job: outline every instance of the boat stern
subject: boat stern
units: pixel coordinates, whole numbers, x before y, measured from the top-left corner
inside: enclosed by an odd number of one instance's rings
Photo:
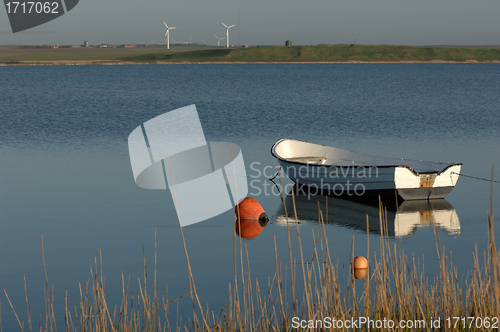
[[[439,173],[416,173],[409,168],[401,166],[395,168],[395,184],[399,195],[405,200],[434,199],[443,198],[452,191],[458,180],[462,164],[452,164]]]

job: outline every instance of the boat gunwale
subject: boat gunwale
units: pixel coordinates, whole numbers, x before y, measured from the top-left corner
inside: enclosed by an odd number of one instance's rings
[[[284,158],[277,154],[275,150],[277,146],[285,141],[294,141],[304,143],[313,144],[319,146],[328,148],[332,148],[331,146],[292,139],[286,138],[282,138],[271,146],[271,154],[276,158],[281,161],[293,164],[305,165],[313,167],[324,167],[359,168],[371,167],[384,168],[392,168],[401,167],[409,169],[413,173],[417,176],[421,174],[435,174],[440,175],[445,172],[450,168],[456,166],[462,166],[464,163],[453,163],[438,172],[430,171],[432,172],[417,172],[411,167],[407,165],[396,164],[392,165],[386,165],[358,166],[360,165],[352,166],[344,166],[332,164],[313,164],[305,162],[299,161],[294,161]],[[364,155],[368,155],[361,153],[352,151],[338,148],[337,149],[349,152]],[[413,161],[419,161],[417,160],[410,160]],[[388,158],[386,157],[380,157],[383,158]]]

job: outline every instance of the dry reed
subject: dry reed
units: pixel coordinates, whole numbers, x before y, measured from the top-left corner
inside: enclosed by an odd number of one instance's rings
[[[387,222],[387,212],[380,201],[379,220],[381,232],[379,257],[374,253],[367,278],[356,281],[350,268],[348,278],[340,280],[338,263],[333,263],[329,249],[327,228],[322,207],[318,206],[319,223],[317,229],[312,232],[314,246],[309,256],[303,251],[300,230],[297,222],[288,222],[289,265],[278,261],[278,251],[275,238],[275,273],[268,278],[265,288],[257,279],[252,280],[247,246],[234,238],[234,284],[229,284],[228,303],[218,316],[207,307],[203,309],[197,295],[186,249],[186,255],[191,291],[183,296],[190,295],[193,303],[193,320],[184,325],[179,318],[178,309],[176,319],[171,321],[169,305],[181,299],[168,300],[168,290],[161,298],[157,290],[156,275],[156,228],[155,232],[154,277],[152,296],[148,293],[145,256],[143,280],[138,279],[139,293],[136,306],[131,305],[128,293],[130,279],[126,282],[122,273],[122,296],[121,305],[111,308],[107,305],[101,255],[90,270],[92,277],[85,285],[80,285],[80,304],[73,314],[69,311],[66,294],[64,313],[64,331],[72,332],[137,331],[277,331],[306,330],[313,326],[320,330],[326,330],[334,317],[339,322],[358,322],[357,327],[336,326],[339,331],[356,330],[413,330],[417,328],[424,330],[466,330],[493,330],[500,315],[500,264],[495,242],[493,212],[493,187],[492,183],[490,212],[487,216],[488,228],[488,248],[484,254],[484,261],[481,265],[477,245],[473,254],[474,266],[465,277],[459,276],[452,262],[452,254],[446,255],[445,250],[441,245],[438,231],[434,231],[440,273],[430,282],[424,274],[424,262],[420,263],[414,255],[408,257],[398,244],[389,240]],[[57,331],[54,303],[54,289],[50,289],[45,264],[42,235],[42,256],[45,278],[45,319],[40,317],[37,330],[42,331]],[[5,290],[5,296],[13,311],[21,331],[33,331],[33,325],[25,283],[27,323],[22,323]],[[291,228],[294,223],[296,229],[298,248],[291,248]],[[385,325],[379,328],[378,323],[390,320],[394,321],[395,327]],[[368,219],[367,215],[367,258],[370,258]],[[293,258],[292,249],[299,250],[300,262]],[[410,321],[414,324],[410,327],[400,328],[400,323]],[[361,293],[356,293],[356,283],[364,283]],[[481,325],[477,319],[471,323],[470,317],[481,317]],[[362,319],[373,322],[360,325]],[[351,255],[353,259],[354,241],[353,237]],[[297,216],[294,200],[294,220]],[[198,312],[202,317],[202,322],[198,322]],[[2,328],[0,310],[0,332]]]

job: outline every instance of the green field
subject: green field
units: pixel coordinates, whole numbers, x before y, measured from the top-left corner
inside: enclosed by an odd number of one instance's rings
[[[44,49],[23,50],[12,48],[7,51],[0,47],[0,63],[9,63],[26,62],[35,63],[39,61],[56,63],[60,61],[83,61],[115,63],[120,62],[143,63],[189,63],[212,62],[349,62],[435,62],[443,61],[448,62],[500,62],[500,46],[431,46],[425,47],[382,45],[352,45],[334,46],[327,45],[313,46],[296,46],[292,47],[276,46],[240,48],[226,48],[202,45],[174,45],[169,51],[160,46],[143,48],[121,49]]]
[[[130,57],[146,54],[167,54],[214,48],[217,47],[202,45],[196,45],[171,45],[171,49],[167,50],[163,45],[156,45],[138,48],[80,48],[60,48],[56,49],[46,48],[25,48],[17,46],[0,46],[0,63],[14,63],[12,64],[27,62],[33,63],[40,62],[75,61],[76,62],[81,61],[112,62],[122,62],[121,58]]]
[[[500,47],[426,47],[392,46],[381,45],[373,46],[306,46],[284,47],[260,47],[225,49],[217,49],[170,53],[171,54],[157,53],[146,54],[123,58],[124,61],[139,62],[359,62],[398,62],[415,61],[419,62],[438,61],[454,61],[458,62],[471,61],[483,62],[488,61],[500,61]]]

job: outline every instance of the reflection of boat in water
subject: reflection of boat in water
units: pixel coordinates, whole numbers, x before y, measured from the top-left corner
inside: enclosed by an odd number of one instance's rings
[[[444,198],[454,187],[458,179],[462,164],[401,159],[381,157],[363,154],[327,146],[290,139],[282,139],[273,145],[271,152],[273,156],[277,158],[282,168],[289,178],[297,184],[305,185],[311,188],[330,192],[338,196],[353,193],[359,196],[373,194],[378,195],[386,193],[393,194],[395,190],[405,200],[415,200]]]
[[[298,222],[318,222],[319,218],[318,207],[322,210],[324,221],[330,223],[366,231],[366,216],[368,215],[370,233],[380,233],[379,210],[378,199],[350,200],[333,197],[328,197],[328,215],[326,215],[326,204],[327,196],[315,195],[296,195],[295,200]],[[398,206],[394,203],[387,205],[387,219],[388,235],[398,237],[410,235],[416,228],[436,225],[444,229],[451,234],[460,234],[460,224],[458,216],[452,205],[444,199],[436,199],[434,200],[426,200],[404,201]],[[287,220],[283,202],[273,218],[273,223],[286,226]],[[285,200],[289,223],[295,221],[292,196],[290,193]]]

